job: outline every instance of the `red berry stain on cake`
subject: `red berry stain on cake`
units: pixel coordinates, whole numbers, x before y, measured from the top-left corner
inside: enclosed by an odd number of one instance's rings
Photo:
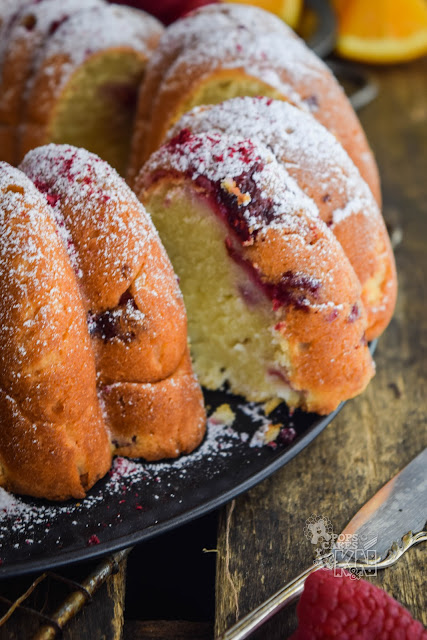
[[[360,305],[354,304],[356,305],[353,305],[349,315],[348,318],[348,322],[352,323],[356,321],[361,315],[361,310],[359,306]]]
[[[316,111],[319,109],[319,101],[317,96],[315,95],[311,95],[303,99],[303,101],[308,107],[311,112]]]
[[[279,281],[275,283],[268,282],[261,272],[250,262],[244,258],[237,250],[228,237],[225,242],[226,248],[229,255],[242,269],[244,269],[256,286],[264,292],[265,296],[273,302],[273,309],[277,310],[282,307],[292,306],[303,311],[308,312],[310,307],[310,299],[317,298],[321,285],[321,281],[312,276],[300,273],[296,274],[290,271],[285,272],[281,277]]]
[[[311,294],[312,298],[316,298],[321,285],[320,280],[304,274],[296,274],[290,271],[286,271],[281,277],[280,281],[276,284],[267,284],[270,289],[269,296],[273,301],[273,309],[276,310],[283,306],[291,306],[308,311],[309,307],[309,301],[306,294]]]
[[[188,128],[184,128],[174,137],[167,143],[166,148],[173,152],[178,151],[182,151],[183,154],[185,152],[181,147],[184,145],[189,144],[194,141],[195,137]]]
[[[247,306],[253,308],[259,305],[263,300],[263,295],[262,291],[260,292],[259,288],[256,286],[245,283],[246,284],[239,284],[238,287],[239,294],[245,302]]]
[[[256,142],[230,135],[226,136],[213,132],[193,134],[188,128],[184,128],[155,153],[146,165],[142,179],[147,179],[147,186],[171,175],[183,176],[193,181],[198,191],[210,201],[215,212],[234,232],[242,244],[253,244],[258,235],[264,233],[271,226],[281,227],[285,225],[293,232],[298,232],[302,227],[304,233],[314,233],[318,211],[312,201],[301,192],[284,168],[280,166],[267,148]],[[314,226],[309,229],[309,218],[313,218]],[[306,212],[304,219],[297,214],[301,211]]]
[[[209,180],[204,176],[198,176],[195,181],[196,185],[204,190],[214,204],[216,212],[235,233],[242,243],[251,244],[258,234],[263,226],[270,224],[274,219],[276,214],[275,205],[272,199],[265,198],[254,179],[254,175],[264,169],[263,164],[258,162],[252,165],[251,170],[234,177],[231,181],[220,180],[213,182]],[[248,164],[252,162],[247,154],[247,150],[239,156],[242,161]],[[249,218],[256,221],[256,226],[247,224]],[[229,186],[232,181],[233,187]]]
[[[197,186],[217,204],[216,211],[233,230],[242,242],[248,243],[255,237],[262,227],[270,224],[274,219],[277,213],[275,204],[271,198],[265,197],[254,176],[263,172],[264,164],[258,155],[256,146],[249,140],[239,140],[223,149],[220,138],[214,135],[199,136],[191,133],[189,129],[183,129],[165,145],[164,149],[168,152],[187,158],[193,158],[185,172],[190,179],[194,179]],[[248,167],[248,170],[232,176],[228,179],[220,179],[214,180],[200,172],[200,167],[203,163],[206,152],[206,145],[210,151],[216,163],[232,163],[237,167]],[[249,219],[257,223],[249,225]],[[156,179],[162,176],[157,172]]]
[[[70,16],[66,14],[51,23],[50,27],[48,31],[48,36],[52,36],[58,29]]]
[[[269,368],[267,371],[268,376],[278,379],[288,387],[292,389],[293,388],[289,376],[287,375],[286,374],[284,369],[273,368]]]
[[[132,327],[135,319],[135,313],[141,315],[132,295],[128,289],[121,297],[118,305],[115,309],[107,310],[98,314],[88,313],[88,325],[91,336],[100,338],[105,342],[109,342],[116,339],[128,344],[134,340],[136,334]]]
[[[138,86],[123,82],[111,82],[100,87],[99,92],[102,97],[112,102],[118,103],[123,108],[130,111],[134,111],[137,102],[138,90]]]
[[[33,182],[37,189],[43,194],[44,194],[49,205],[53,207],[57,204],[60,199],[60,195],[51,192],[52,186],[49,184],[40,180],[35,179]]]
[[[339,315],[339,313],[337,309],[333,309],[328,315],[325,319],[329,322],[333,322]]]

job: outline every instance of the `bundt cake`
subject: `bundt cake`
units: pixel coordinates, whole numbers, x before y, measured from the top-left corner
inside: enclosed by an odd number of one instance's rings
[[[198,105],[217,103],[238,96],[255,96],[262,95],[288,101],[309,112],[338,139],[370,187],[376,199],[380,203],[380,188],[377,168],[360,123],[342,89],[326,65],[277,17],[256,7],[221,3],[203,7],[171,25],[164,33],[156,50],[148,63],[139,98],[129,173],[130,184],[151,153],[160,146],[167,132],[183,113]]]
[[[375,371],[366,340],[367,316],[362,299],[361,285],[342,247],[326,223],[319,216],[317,207],[265,146],[255,140],[212,132],[194,134],[184,129],[152,155],[138,176],[135,191],[150,212],[180,280],[189,319],[189,331],[196,370],[202,384],[214,389],[227,381],[232,391],[257,402],[280,397],[290,405],[323,414],[332,411],[342,401],[362,391]]]
[[[98,154],[123,174],[127,166],[137,93],[148,57],[157,44],[163,29],[160,23],[151,16],[135,9],[108,4],[102,0],[42,0],[37,2],[18,3],[14,14],[8,18],[0,51],[0,159],[17,164],[29,149],[48,142],[67,143],[84,147]]]
[[[30,3],[32,0],[2,0],[0,8],[0,50],[2,48],[6,34],[6,30],[12,17],[24,6]]]
[[[184,128],[196,133],[213,131],[234,134],[262,142],[268,147],[296,181],[300,187],[316,204],[321,218],[330,228],[341,244],[362,285],[362,301],[367,313],[368,322],[366,336],[369,341],[375,338],[386,328],[394,309],[396,296],[396,277],[394,259],[387,231],[381,214],[371,192],[347,154],[331,133],[306,113],[288,103],[267,98],[240,97],[212,106],[201,106],[184,115],[167,135],[170,140]]]
[[[18,169],[0,163],[0,281],[2,285],[0,351],[2,357],[0,397],[0,483],[15,492],[52,499],[79,498],[108,470],[114,453],[152,460],[175,457],[196,447],[203,438],[205,419],[201,390],[193,374],[187,346],[185,310],[174,272],[148,215],[131,190],[108,164],[92,153],[66,145],[51,144],[29,152]]]

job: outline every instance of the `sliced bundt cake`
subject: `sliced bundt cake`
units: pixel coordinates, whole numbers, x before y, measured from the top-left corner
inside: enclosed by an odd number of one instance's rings
[[[123,174],[127,166],[137,93],[148,57],[156,46],[163,29],[157,20],[139,10],[108,4],[102,0],[42,0],[26,6],[16,13],[8,29],[0,58],[0,123],[9,129],[10,142],[3,151],[2,158],[16,164],[29,149],[48,142],[68,143],[84,147],[99,154]]]
[[[149,62],[140,94],[129,176],[131,182],[149,156],[162,142],[168,130],[183,113],[198,105],[217,103],[236,96],[266,96],[292,102],[300,108],[312,113],[317,120],[333,133],[345,149],[370,187],[376,199],[380,200],[379,178],[375,162],[360,124],[345,94],[326,65],[278,18],[256,7],[228,4],[215,4],[203,7],[170,26],[163,35],[156,51]]]
[[[54,499],[80,497],[109,468],[112,453],[149,459],[170,458],[193,449],[203,437],[205,418],[201,392],[192,370],[187,346],[185,309],[174,273],[149,217],[130,189],[110,166],[92,153],[69,146],[52,144],[29,152],[18,170],[2,163],[1,247],[0,278],[6,292],[0,305],[0,317],[3,327],[0,348],[3,361],[0,457],[3,484],[11,490]],[[56,476],[54,469],[64,457],[69,461]]]
[[[194,134],[184,130],[151,156],[137,180],[136,192],[151,214],[180,280],[189,319],[189,329],[196,370],[202,383],[212,389],[227,381],[232,391],[252,400],[263,401],[275,397],[283,398],[291,406],[327,414],[342,401],[362,391],[373,374],[373,365],[366,341],[367,320],[358,279],[338,240],[319,216],[315,204],[302,191],[268,149],[257,142],[217,133]]]
[[[362,285],[362,300],[367,313],[368,323],[366,336],[369,341],[379,335],[388,324],[394,309],[396,297],[396,276],[394,258],[384,221],[370,190],[360,176],[359,172],[337,140],[309,114],[287,103],[267,98],[255,98],[244,97],[233,99],[217,105],[197,107],[182,117],[167,135],[170,140],[184,128],[196,133],[212,131],[230,133],[260,141],[268,147],[296,181],[300,187],[317,205],[320,217],[330,228],[341,244]]]

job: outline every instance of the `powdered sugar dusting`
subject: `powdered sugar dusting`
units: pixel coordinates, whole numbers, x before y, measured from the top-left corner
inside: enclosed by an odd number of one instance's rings
[[[77,275],[83,280],[86,289],[96,290],[100,273],[105,273],[109,280],[121,283],[122,293],[127,287],[127,282],[136,275],[140,267],[142,252],[148,238],[155,238],[155,232],[148,216],[134,194],[116,172],[96,155],[85,150],[66,145],[50,145],[30,151],[19,167],[34,181],[38,189],[44,194],[54,213],[63,240]]]
[[[183,116],[168,134],[167,138],[171,140],[181,129],[188,129],[194,133],[208,132],[231,133],[259,141],[270,149],[274,155],[296,179],[300,176],[305,189],[317,193],[327,207],[329,219],[335,226],[349,215],[360,213],[373,217],[379,217],[378,208],[366,183],[361,179],[359,171],[333,135],[310,115],[287,103],[262,97],[258,98],[240,97],[215,105],[197,107]],[[335,195],[333,199],[329,196],[332,188]]]
[[[163,29],[159,21],[144,12],[127,7],[103,4],[73,15],[61,25],[47,43],[43,52],[43,57],[38,64],[42,72],[49,76],[52,70],[49,62],[57,56],[65,57],[68,61],[62,65],[60,81],[56,87],[56,91],[60,90],[68,80],[72,72],[93,54],[100,51],[111,49],[132,49],[145,58],[148,57]]]
[[[7,283],[14,282],[24,297],[28,296],[22,276],[22,265],[17,258],[22,260],[27,271],[26,280],[36,280],[39,276],[37,269],[41,258],[52,261],[52,268],[60,270],[61,266],[54,258],[54,250],[50,251],[49,243],[43,242],[43,249],[34,241],[38,236],[49,239],[49,233],[55,239],[52,225],[53,220],[48,208],[30,180],[18,170],[1,161],[0,166],[0,196],[1,200],[0,213],[0,272]],[[9,301],[5,301],[6,289],[4,289],[1,309],[7,316],[16,305],[16,300],[12,295]],[[1,315],[3,335],[7,328],[5,321],[5,315]],[[53,300],[55,291],[51,291]],[[18,264],[16,268],[12,268],[14,264]]]
[[[305,196],[284,168],[278,164],[272,153],[264,146],[256,142],[234,136],[202,133],[198,135],[192,135],[185,131],[154,153],[143,169],[137,187],[145,183],[149,183],[151,178],[156,172],[168,170],[185,174],[195,180],[202,177],[219,184],[221,189],[232,194],[236,193],[242,216],[251,234],[271,227],[281,228],[285,223],[297,231],[304,223],[298,214],[304,212],[307,217],[318,218],[318,210],[312,200]],[[250,174],[257,190],[260,200],[264,199],[271,209],[268,220],[254,213],[250,197],[236,191],[235,184],[236,179],[245,174]]]
[[[246,30],[252,33],[264,32],[269,33],[276,31],[286,37],[295,37],[293,31],[281,20],[271,13],[254,6],[246,6],[218,3],[199,8],[175,22],[166,29],[149,63],[149,73],[156,75],[163,68],[166,61],[170,63],[176,60],[184,48],[192,49],[213,33],[219,34],[233,30]]]
[[[178,487],[190,481],[190,474],[200,466],[212,477],[220,475],[223,468],[221,462],[230,458],[237,449],[240,456],[245,450],[259,450],[265,443],[262,436],[267,420],[260,405],[242,403],[232,406],[237,413],[243,412],[250,416],[255,433],[251,437],[249,433],[235,429],[228,419],[221,421],[219,417],[233,412],[215,411],[208,420],[206,436],[199,448],[192,453],[172,461],[148,463],[119,457],[115,458],[107,479],[103,481],[102,486],[95,486],[87,497],[80,501],[69,501],[65,503],[48,503],[15,496],[0,487],[0,542],[14,540],[16,549],[30,545],[52,545],[52,536],[57,536],[56,544],[61,547],[62,541],[56,525],[66,522],[71,528],[79,526],[88,519],[88,513],[101,507],[104,518],[108,516],[109,520],[98,523],[96,530],[102,543],[102,528],[112,526],[120,516],[115,512],[109,514],[102,505],[109,497],[115,497],[115,502],[107,502],[120,513],[120,505],[132,500],[137,511],[141,511],[142,524],[147,506],[143,497],[148,492],[151,496],[151,508],[155,508],[157,502],[164,500],[166,495],[168,502],[180,504],[183,500]],[[88,542],[94,530],[88,530]]]
[[[13,17],[6,34],[1,33],[0,46],[0,66],[4,58],[8,60],[8,64],[15,64],[18,57],[21,70],[17,79],[19,83],[26,80],[29,72],[37,63],[37,59],[41,48],[44,44],[45,38],[49,37],[72,13],[93,7],[102,5],[104,0],[52,0],[45,0],[41,2],[17,2],[13,0],[15,7],[13,14],[9,12],[9,17]],[[26,59],[22,59],[23,47],[27,50]],[[22,65],[27,65],[26,69],[22,69]],[[1,10],[3,14],[3,4]]]
[[[164,79],[164,87],[173,82],[175,77],[185,70],[190,80],[195,68],[203,69],[203,75],[219,68],[225,70],[243,69],[247,75],[254,77],[277,90],[301,108],[309,110],[309,106],[304,101],[299,92],[294,89],[293,83],[300,82],[304,79],[306,82],[321,75],[325,72],[322,66],[312,54],[308,52],[303,44],[293,38],[283,39],[282,35],[277,33],[265,34],[253,34],[244,30],[228,32],[225,38],[218,38],[211,35],[191,49],[184,49],[176,61],[170,68]]]
[[[249,403],[249,402],[241,407],[242,413],[250,418],[253,423],[259,425],[256,431],[252,435],[249,442],[249,447],[260,447],[266,444],[265,435],[271,424],[271,420],[265,414],[262,405],[253,402]]]
[[[30,3],[26,2],[24,7],[17,13],[14,22],[15,33],[11,34],[14,37],[27,37],[33,39],[36,33],[38,40],[47,36],[73,13],[85,9],[97,6],[102,6],[104,0],[62,0],[59,2],[56,0],[43,0],[43,2],[36,2]],[[31,21],[24,19],[31,17]]]
[[[8,42],[8,34],[10,33],[11,25],[16,15],[22,7],[26,6],[29,2],[29,0],[2,0],[0,11],[0,73],[1,73],[3,62],[5,49]]]
[[[193,66],[203,68],[205,72],[220,67],[224,69],[233,69],[242,68],[249,74],[272,86],[303,107],[303,101],[281,74],[285,71],[288,77],[299,81],[303,78],[325,73],[326,67],[286,25],[275,17],[256,7],[227,5],[224,9],[220,4],[201,8],[187,17],[178,21],[168,29],[162,39],[153,63],[155,67],[162,58],[176,61],[170,67],[164,81],[165,85],[172,82],[179,69],[186,69],[190,79]]]
[[[252,31],[270,33],[274,31],[288,37],[296,37],[291,28],[274,14],[259,7],[236,4],[219,3],[200,7],[174,23],[168,30],[169,37],[173,43],[174,39],[181,41],[184,37],[190,46],[196,33],[201,38],[212,32],[213,27],[220,31],[227,29],[245,29]]]
[[[104,0],[62,0],[59,2],[56,0],[43,0],[43,2],[26,2],[24,7],[16,14],[15,25],[16,30],[23,36],[32,37],[31,34],[37,33],[41,38],[49,35],[53,27],[56,27],[69,17],[72,13],[97,6],[102,6]],[[22,20],[25,16],[32,16],[31,22]]]

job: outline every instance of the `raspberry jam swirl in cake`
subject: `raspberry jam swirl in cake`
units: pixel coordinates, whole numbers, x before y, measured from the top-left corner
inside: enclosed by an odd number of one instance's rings
[[[358,170],[334,136],[308,114],[287,103],[263,97],[254,98],[240,97],[215,105],[197,107],[183,116],[169,132],[167,138],[171,139],[184,128],[196,133],[211,131],[234,134],[260,141],[268,147],[302,189],[317,205],[320,217],[331,229],[343,248],[362,285],[362,300],[368,316],[367,339],[371,340],[379,336],[389,323],[395,306],[397,285],[394,259],[387,231],[380,211],[367,185],[362,179]]]
[[[189,328],[196,370],[203,384],[214,388],[227,381],[233,391],[258,402],[279,396],[291,405],[322,413],[330,412],[341,401],[362,391],[373,374],[373,366],[366,342],[367,319],[361,296],[360,284],[348,259],[332,232],[319,216],[315,203],[306,196],[268,149],[257,142],[217,133],[194,134],[183,129],[179,134],[154,153],[138,177],[135,191],[150,211],[180,280],[189,319]]]

